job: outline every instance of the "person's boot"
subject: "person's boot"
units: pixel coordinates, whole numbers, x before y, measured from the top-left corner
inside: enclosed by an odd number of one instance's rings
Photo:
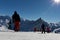
[[[43,30],[42,33],[43,35]]]

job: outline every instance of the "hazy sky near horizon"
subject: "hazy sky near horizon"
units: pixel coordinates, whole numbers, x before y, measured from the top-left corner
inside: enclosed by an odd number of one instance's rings
[[[41,17],[41,18],[47,22],[59,22],[60,20],[60,3],[59,5],[55,4],[52,4],[54,3],[50,0],[0,0],[0,15],[7,15],[12,16],[13,12],[14,14],[15,9],[21,17],[25,19],[34,20],[36,20]]]

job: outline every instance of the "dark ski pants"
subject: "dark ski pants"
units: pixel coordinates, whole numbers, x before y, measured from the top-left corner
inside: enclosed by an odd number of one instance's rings
[[[45,30],[42,30],[42,33],[45,33]]]

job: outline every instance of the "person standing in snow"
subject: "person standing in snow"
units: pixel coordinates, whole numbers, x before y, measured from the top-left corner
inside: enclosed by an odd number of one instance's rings
[[[44,32],[45,34],[45,25],[43,24],[42,23],[41,28],[42,34]]]
[[[20,29],[20,22],[21,22],[19,14],[17,14],[16,10],[12,16],[12,18],[14,25],[14,31],[18,32]]]

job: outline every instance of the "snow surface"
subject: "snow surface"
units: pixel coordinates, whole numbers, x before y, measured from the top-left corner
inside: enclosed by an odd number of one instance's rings
[[[50,33],[42,34],[39,32],[0,32],[0,40],[60,40],[60,34]]]
[[[60,40],[60,34],[50,33],[41,34],[41,32],[14,32],[13,30],[9,30],[5,25],[2,25],[0,28],[0,40]]]

